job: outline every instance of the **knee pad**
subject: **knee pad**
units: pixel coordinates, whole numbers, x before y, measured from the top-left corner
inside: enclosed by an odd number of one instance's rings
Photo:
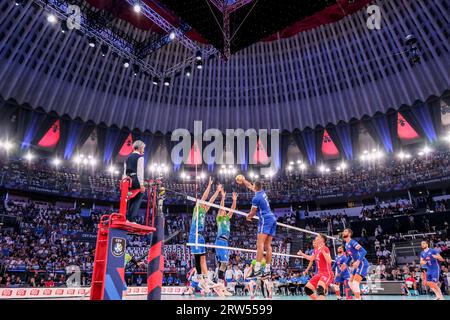
[[[322,286],[318,286],[317,291],[317,295],[321,296],[325,296],[325,290]]]
[[[309,296],[313,295],[314,293],[315,292],[308,287],[305,287],[304,290],[305,294]]]

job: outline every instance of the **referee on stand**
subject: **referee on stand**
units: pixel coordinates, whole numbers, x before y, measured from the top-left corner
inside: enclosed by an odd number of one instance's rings
[[[137,217],[141,202],[145,192],[144,179],[144,152],[145,146],[144,142],[138,140],[133,143],[133,151],[124,163],[124,177],[130,177],[132,181],[130,191],[136,190],[140,189],[140,192],[136,194],[136,196],[132,198],[128,201],[127,220],[129,221],[136,222]]]

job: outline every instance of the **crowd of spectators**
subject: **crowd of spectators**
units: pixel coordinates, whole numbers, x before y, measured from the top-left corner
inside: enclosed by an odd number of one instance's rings
[[[369,164],[357,160],[353,161],[346,170],[332,170],[323,174],[314,168],[281,172],[266,181],[265,188],[272,202],[283,203],[288,203],[313,200],[320,197],[337,196],[341,197],[371,195],[380,192],[386,193],[396,190],[405,190],[422,182],[450,176],[450,152],[446,149],[439,149],[425,156],[413,157],[407,160],[390,156]],[[15,189],[35,190],[44,192],[64,194],[72,196],[117,201],[119,196],[119,180],[122,172],[117,171],[112,173],[101,168],[83,167],[67,164],[56,166],[46,159],[30,162],[20,159],[1,159],[0,172],[0,184],[5,187]],[[180,179],[176,173],[170,173],[163,179],[166,188],[172,190],[192,195],[203,190],[205,181],[186,180]],[[237,185],[231,177],[218,175],[215,179],[223,181],[228,191],[234,190],[240,193],[239,204],[247,203],[252,199],[252,194],[245,191],[243,187]],[[183,203],[184,197],[172,195],[168,200],[172,203]],[[437,209],[443,210],[442,206]]]

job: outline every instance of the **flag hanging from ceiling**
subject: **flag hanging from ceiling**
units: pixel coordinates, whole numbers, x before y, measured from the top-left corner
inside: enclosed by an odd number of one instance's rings
[[[254,163],[259,164],[266,164],[269,162],[269,158],[267,154],[266,150],[264,147],[264,145],[258,137],[257,146],[254,152],[253,157]]]
[[[191,165],[198,165],[202,164],[202,155],[196,141],[194,143],[190,151],[186,164]]]
[[[38,144],[40,147],[47,148],[51,148],[55,147],[58,143],[60,138],[60,121],[59,119],[55,121],[51,127],[41,139]]]
[[[119,156],[124,157],[130,155],[133,151],[133,143],[132,134],[130,133],[123,144],[119,152]]]
[[[336,146],[326,129],[324,132],[322,142],[322,154],[327,157],[332,157],[339,156],[339,151]]]
[[[407,121],[401,114],[402,113],[398,112],[398,116],[397,129],[398,137],[402,140],[413,140],[419,138],[418,134]]]

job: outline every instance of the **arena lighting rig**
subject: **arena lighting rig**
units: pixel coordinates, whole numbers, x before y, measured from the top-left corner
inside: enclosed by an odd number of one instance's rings
[[[98,18],[98,13],[94,12],[94,19],[90,18],[81,9],[80,23],[80,27],[77,32],[87,36],[89,40],[89,45],[95,47],[96,43],[102,43],[102,55],[106,55],[108,49],[124,59],[129,65],[133,64],[134,68],[133,74],[137,74],[140,71],[158,80],[179,74],[188,66],[198,62],[198,56],[202,59],[208,57],[215,56],[218,51],[212,47],[201,47],[196,43],[188,38],[185,34],[190,28],[187,24],[183,24],[178,28],[174,26],[143,2],[134,0],[127,0],[127,3],[131,5],[136,13],[140,13],[149,19],[167,33],[166,35],[153,37],[147,41],[140,43],[121,32],[113,31],[110,27],[111,19],[102,19]],[[145,58],[152,53],[158,50],[175,39],[180,43],[192,51],[192,55],[180,62],[171,66],[164,70],[158,70],[158,66],[151,65]],[[55,24],[59,21],[67,21],[73,13],[69,11],[69,4],[81,5],[85,9],[89,9],[84,1],[50,0],[33,0],[34,3],[49,13],[46,20],[50,23]],[[62,32],[64,33],[68,31],[65,23],[61,23]],[[159,82],[153,80],[154,84]]]

